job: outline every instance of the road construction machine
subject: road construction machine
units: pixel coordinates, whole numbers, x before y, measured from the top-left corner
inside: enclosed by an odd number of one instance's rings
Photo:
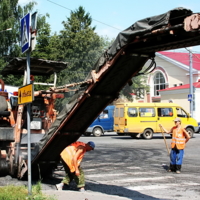
[[[56,86],[56,83],[47,90],[39,91],[34,92],[35,99],[31,104],[31,165],[33,177],[43,177],[52,173],[52,171],[60,161],[60,152],[68,145],[78,140],[92,122],[102,111],[105,107],[118,98],[120,90],[127,84],[131,84],[134,77],[147,72],[154,70],[155,66],[154,56],[156,52],[193,46],[200,44],[200,15],[185,8],[175,8],[163,14],[143,19],[135,23],[125,30],[119,33],[112,45],[102,54],[84,81],[78,84],[76,91],[60,113],[57,113],[54,107],[54,100],[59,97],[60,93],[67,92],[72,85]],[[0,97],[0,174],[9,174],[21,178],[26,174],[27,168],[27,143],[26,114],[26,105],[17,105],[17,97],[8,98],[3,86],[3,81],[1,81],[2,89]],[[66,67],[66,65],[57,63],[56,65],[44,68],[43,72],[40,71],[40,63],[38,63],[38,67],[34,67],[31,60],[31,74],[38,74],[48,72],[54,73]],[[23,70],[22,64],[17,67],[11,63],[1,72],[3,75],[10,74],[16,74]],[[143,71],[145,63],[150,60],[151,64]]]

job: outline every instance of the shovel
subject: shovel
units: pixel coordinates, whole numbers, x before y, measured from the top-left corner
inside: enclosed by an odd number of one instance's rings
[[[161,132],[163,136],[166,147],[167,151],[168,151],[168,155],[170,155],[170,151],[168,146],[167,143],[165,136],[163,132],[163,130],[161,126],[160,125]]]

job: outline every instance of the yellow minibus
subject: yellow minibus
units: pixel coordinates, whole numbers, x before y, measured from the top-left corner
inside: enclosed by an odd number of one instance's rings
[[[162,124],[168,131],[174,126],[174,118],[179,117],[182,122],[182,126],[187,130],[191,137],[193,137],[193,134],[199,130],[198,124],[196,120],[189,115],[184,109],[177,104],[173,103],[119,103],[115,105],[114,118],[114,131],[119,135],[129,135],[133,138],[140,138],[141,135],[145,139],[152,139],[154,133],[161,133],[161,130],[158,124]]]

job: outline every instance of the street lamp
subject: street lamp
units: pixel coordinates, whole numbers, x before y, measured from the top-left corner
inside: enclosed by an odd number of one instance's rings
[[[190,102],[190,113],[191,117],[193,117],[194,105],[195,101],[194,97],[193,82],[193,54],[191,50],[192,50],[192,47],[188,48],[185,49],[189,52],[189,76],[190,74],[189,83],[190,87],[189,91],[190,95],[189,93],[188,98]]]

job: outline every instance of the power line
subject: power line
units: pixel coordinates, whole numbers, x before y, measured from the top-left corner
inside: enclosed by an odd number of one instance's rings
[[[102,24],[110,27],[117,30],[122,31],[122,30],[112,26],[100,21],[93,18],[92,19],[92,20]],[[69,10],[73,12],[72,10],[64,6],[54,2],[50,0],[46,0],[49,1],[51,3],[52,3],[65,9]]]

